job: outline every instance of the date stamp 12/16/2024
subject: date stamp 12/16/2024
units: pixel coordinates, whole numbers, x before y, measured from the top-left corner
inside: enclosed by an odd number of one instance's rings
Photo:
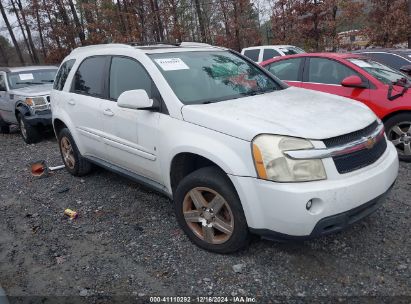
[[[149,296],[149,303],[257,303],[256,297],[240,296],[194,296],[195,297],[190,296]]]

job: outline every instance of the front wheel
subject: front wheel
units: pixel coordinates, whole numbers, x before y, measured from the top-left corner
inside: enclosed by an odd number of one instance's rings
[[[407,162],[411,162],[411,114],[407,113],[403,113],[394,116],[390,118],[385,122],[385,126],[388,139],[394,144],[398,152],[399,159]]]
[[[243,248],[248,244],[250,237],[249,231],[240,200],[234,188],[226,174],[217,168],[213,167],[206,167],[193,172],[184,178],[177,187],[174,197],[174,206],[177,219],[181,227],[193,243],[204,249],[214,252],[221,253],[229,253],[237,251]]]
[[[36,143],[36,142],[40,141],[41,137],[39,132],[36,127],[33,126],[28,123],[22,114],[19,114],[17,118],[19,124],[20,130],[21,135],[24,141],[28,144]]]

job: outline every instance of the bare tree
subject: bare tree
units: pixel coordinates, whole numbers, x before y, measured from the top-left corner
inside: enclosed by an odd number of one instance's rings
[[[8,19],[3,6],[2,2],[0,0],[0,10],[11,38],[14,46],[18,55],[20,62],[24,65],[25,63],[21,51],[14,34]]]
[[[32,52],[34,63],[38,64],[39,62],[39,60],[35,46],[32,38],[31,31],[26,18],[25,12],[23,9],[22,5],[21,0],[17,0],[18,8],[19,6],[20,11],[27,34],[29,44],[32,51]]]
[[[10,1],[13,7],[13,10],[14,12],[20,28],[20,30],[23,36],[23,39],[29,54],[32,62],[33,63],[35,62],[34,59],[31,48],[29,43],[24,29],[20,18],[19,11],[16,6],[14,1],[12,0]]]
[[[76,28],[76,30],[78,31],[78,35],[81,43],[83,46],[85,42],[85,35],[82,27],[79,20],[77,12],[74,5],[73,0],[68,0],[69,4]]]
[[[411,0],[408,0],[408,48],[411,48],[411,29],[410,31],[411,25]]]
[[[201,38],[201,42],[207,42],[206,37],[205,26],[204,22],[203,15],[200,3],[200,0],[194,0],[195,4],[196,11],[199,23]]]
[[[33,0],[34,12],[36,19],[37,25],[37,29],[39,33],[39,35],[42,51],[44,59],[47,57],[47,54],[44,42],[43,33],[40,17],[39,12],[39,5],[38,0]]]

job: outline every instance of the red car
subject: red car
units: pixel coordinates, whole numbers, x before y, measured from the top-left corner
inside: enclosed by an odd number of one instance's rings
[[[265,61],[260,64],[276,76],[290,85],[302,88],[315,90],[351,98],[364,103],[375,112],[378,117],[384,122],[387,136],[397,148],[401,160],[411,162],[411,90],[407,90],[411,85],[411,81],[406,75],[361,55],[355,54],[321,53],[307,53],[288,56],[278,57]]]

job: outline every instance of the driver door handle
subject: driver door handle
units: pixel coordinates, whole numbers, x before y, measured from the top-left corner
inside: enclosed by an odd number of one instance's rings
[[[72,99],[71,98],[68,102],[68,104],[73,105],[75,105],[75,101]]]
[[[107,116],[114,116],[114,114],[111,110],[111,109],[108,108],[103,110],[103,114]]]

